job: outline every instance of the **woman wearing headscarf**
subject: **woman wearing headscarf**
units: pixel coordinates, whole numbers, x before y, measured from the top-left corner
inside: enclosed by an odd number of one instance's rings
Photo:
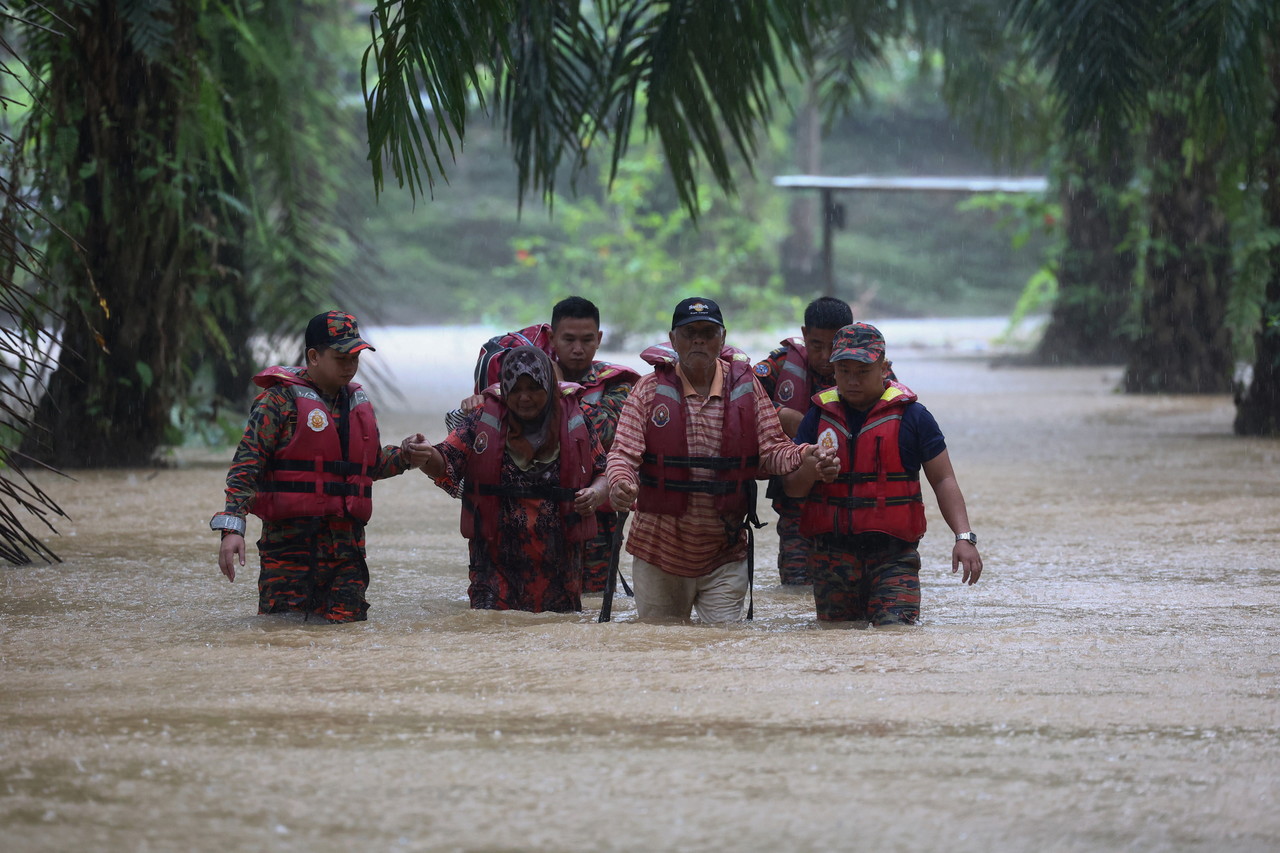
[[[567,612],[581,610],[582,561],[584,544],[596,535],[596,509],[606,502],[605,452],[578,400],[579,385],[558,383],[550,357],[534,346],[520,346],[503,355],[498,392],[485,391],[483,406],[469,414],[441,443],[434,445],[422,470],[443,489],[462,500],[461,529],[469,541],[470,577],[469,595],[472,608]]]

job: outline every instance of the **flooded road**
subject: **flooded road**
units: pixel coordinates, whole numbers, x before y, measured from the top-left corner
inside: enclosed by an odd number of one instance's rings
[[[338,627],[256,615],[255,567],[230,586],[219,573],[208,518],[219,506],[229,450],[182,454],[177,469],[75,473],[75,482],[41,479],[72,517],[51,541],[63,564],[0,570],[0,822],[4,850],[641,850],[1276,851],[1280,838],[1280,442],[1232,438],[1229,399],[1114,395],[1118,369],[991,369],[983,359],[898,347],[886,323],[894,367],[942,423],[987,566],[980,585],[965,589],[949,571],[950,537],[929,496],[931,534],[922,542],[923,624],[907,630],[818,631],[810,596],[777,588],[772,526],[757,534],[756,622],[727,628],[638,625],[630,599],[615,602],[615,623],[595,624],[598,595],[575,615],[470,612],[466,602],[466,546],[457,531],[459,506],[417,473],[378,484],[369,536],[370,622]],[[472,343],[424,374],[411,358],[421,344],[383,329],[364,368],[388,443],[420,428],[438,440],[444,411],[466,390]],[[397,402],[385,382],[394,376],[405,397]]]

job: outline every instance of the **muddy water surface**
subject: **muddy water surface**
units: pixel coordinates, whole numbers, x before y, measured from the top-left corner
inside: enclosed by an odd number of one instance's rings
[[[370,622],[336,627],[255,615],[254,567],[232,586],[218,574],[208,518],[218,506],[229,451],[183,455],[177,469],[75,473],[75,481],[42,480],[73,517],[53,542],[63,564],[0,570],[0,826],[3,850],[921,850],[1278,850],[1280,832],[1280,443],[1231,437],[1229,399],[1114,395],[1115,369],[991,370],[984,361],[899,350],[894,364],[942,422],[988,566],[981,585],[964,589],[949,572],[949,535],[933,507],[924,544],[924,624],[895,631],[817,631],[810,596],[776,588],[776,540],[767,528],[757,542],[756,622],[732,628],[639,625],[626,598],[612,624],[595,624],[596,596],[580,616],[479,613],[466,608],[466,547],[457,532],[458,505],[416,473],[378,485],[370,541]],[[383,345],[378,355],[405,392],[403,401],[373,382],[387,441],[423,427],[438,440],[442,413],[468,382],[460,361],[418,377]]]

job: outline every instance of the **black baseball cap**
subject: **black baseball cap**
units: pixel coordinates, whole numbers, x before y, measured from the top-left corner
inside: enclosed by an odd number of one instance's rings
[[[683,300],[677,305],[673,314],[672,329],[694,322],[701,321],[712,322],[723,327],[724,323],[720,309],[717,303],[710,299],[702,297],[691,297]]]

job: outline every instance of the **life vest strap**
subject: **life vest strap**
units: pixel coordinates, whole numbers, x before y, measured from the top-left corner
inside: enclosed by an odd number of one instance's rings
[[[672,492],[700,493],[718,496],[737,492],[741,487],[741,481],[733,480],[701,480],[679,481],[665,479],[661,480],[648,474],[641,473],[638,478],[641,485],[651,487],[659,487]]]
[[[661,461],[664,466],[675,468],[698,468],[716,471],[733,470],[746,467],[757,467],[759,463],[759,456],[737,457],[675,456],[668,455],[663,457]],[[660,462],[657,455],[652,453],[643,453],[641,458],[643,464],[656,465]]]
[[[861,509],[877,507],[881,503],[877,498],[828,496],[818,500],[823,503],[839,508],[850,509]],[[889,497],[885,498],[883,502],[884,506],[899,506],[922,502],[922,495],[918,492],[912,495]]]
[[[320,468],[322,472],[341,477],[354,476],[359,476],[366,473],[365,468],[361,463],[337,460],[323,462]],[[314,460],[276,459],[268,463],[267,470],[294,472],[312,472],[317,469]]]
[[[883,475],[872,473],[863,473],[847,472],[837,475],[836,482],[849,483],[867,483],[880,481],[882,477],[887,482],[907,482],[919,480],[919,472],[905,472],[888,473]]]
[[[331,496],[372,498],[372,486],[362,486],[351,483],[327,482],[322,484],[323,493]],[[316,484],[308,482],[295,482],[267,481],[259,485],[259,492],[279,492],[309,494],[317,493]]]
[[[473,491],[482,496],[492,496],[522,499],[542,499],[560,502],[574,500],[578,491],[571,488],[546,485],[518,486],[487,484],[480,483]]]

